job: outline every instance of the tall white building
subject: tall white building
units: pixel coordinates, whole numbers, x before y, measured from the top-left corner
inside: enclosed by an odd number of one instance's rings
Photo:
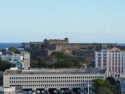
[[[34,90],[41,89],[45,89],[47,90],[51,88],[58,88],[56,89],[67,88],[71,89],[74,88],[82,88],[82,89],[88,85],[88,82],[90,85],[93,79],[97,79],[99,78],[104,79],[108,76],[107,74],[107,70],[103,70],[93,69],[89,70],[77,69],[49,69],[33,70],[14,70],[10,69],[12,70],[7,70],[5,71],[3,76],[4,78],[3,83],[4,87],[13,86],[22,86],[23,89],[30,89]]]
[[[116,48],[110,49],[104,49],[100,51],[96,51],[95,54],[95,68],[108,69],[109,74],[112,76],[118,76],[123,77],[125,74],[125,51],[121,51],[121,50],[115,47]]]

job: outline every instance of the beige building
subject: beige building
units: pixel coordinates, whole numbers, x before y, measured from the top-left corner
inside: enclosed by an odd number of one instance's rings
[[[12,69],[10,70],[6,70],[4,73],[4,79],[3,83],[4,87],[11,86],[22,86],[23,89],[30,89],[35,90],[40,89],[44,89],[48,90],[50,88],[58,88],[56,89],[67,88],[71,89],[74,88],[80,88],[84,89],[87,85],[88,83],[91,84],[92,80],[95,79],[101,78],[104,79],[108,76],[107,71],[108,70],[103,70],[93,69],[89,70],[79,69],[45,69],[37,70],[16,70]]]

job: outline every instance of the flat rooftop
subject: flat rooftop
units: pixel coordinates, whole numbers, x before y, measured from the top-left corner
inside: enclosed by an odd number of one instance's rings
[[[12,75],[16,74],[14,75],[19,74],[30,74],[28,75],[33,74],[42,74],[40,75],[44,74],[43,75],[47,74],[45,75],[50,74],[104,74],[106,71],[106,69],[85,69],[87,70],[83,69],[38,69],[24,70],[14,70],[10,69],[12,70],[9,69],[5,71],[4,74],[5,75],[13,74]]]

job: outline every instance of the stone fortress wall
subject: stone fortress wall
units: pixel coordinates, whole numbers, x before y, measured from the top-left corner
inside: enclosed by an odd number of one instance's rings
[[[69,43],[69,42],[68,38],[65,38],[61,40],[59,39],[51,39],[47,40],[46,38],[43,42],[36,42],[22,43],[22,47],[25,48],[25,49],[30,51],[32,56],[34,57],[37,53],[38,58],[39,57],[46,57],[50,55],[53,51],[63,51],[65,54],[72,55],[74,54],[72,53],[74,50],[79,52],[79,50],[84,49],[89,49],[97,51],[95,50],[101,50],[103,47],[112,48],[116,45],[112,43]]]

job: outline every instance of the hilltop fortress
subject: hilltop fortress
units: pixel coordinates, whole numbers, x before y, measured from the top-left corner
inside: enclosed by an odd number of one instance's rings
[[[68,38],[66,38],[62,40],[58,39],[44,39],[44,41],[42,42],[36,42],[22,43],[22,47],[31,52],[31,57],[34,58],[46,57],[50,56],[50,54],[54,51],[61,51],[68,55],[73,56],[82,56],[81,50],[82,52],[85,49],[89,49],[90,52],[90,50],[94,51],[98,51],[102,49],[103,48],[111,48],[115,46],[115,44],[111,43],[69,43],[69,42]]]

